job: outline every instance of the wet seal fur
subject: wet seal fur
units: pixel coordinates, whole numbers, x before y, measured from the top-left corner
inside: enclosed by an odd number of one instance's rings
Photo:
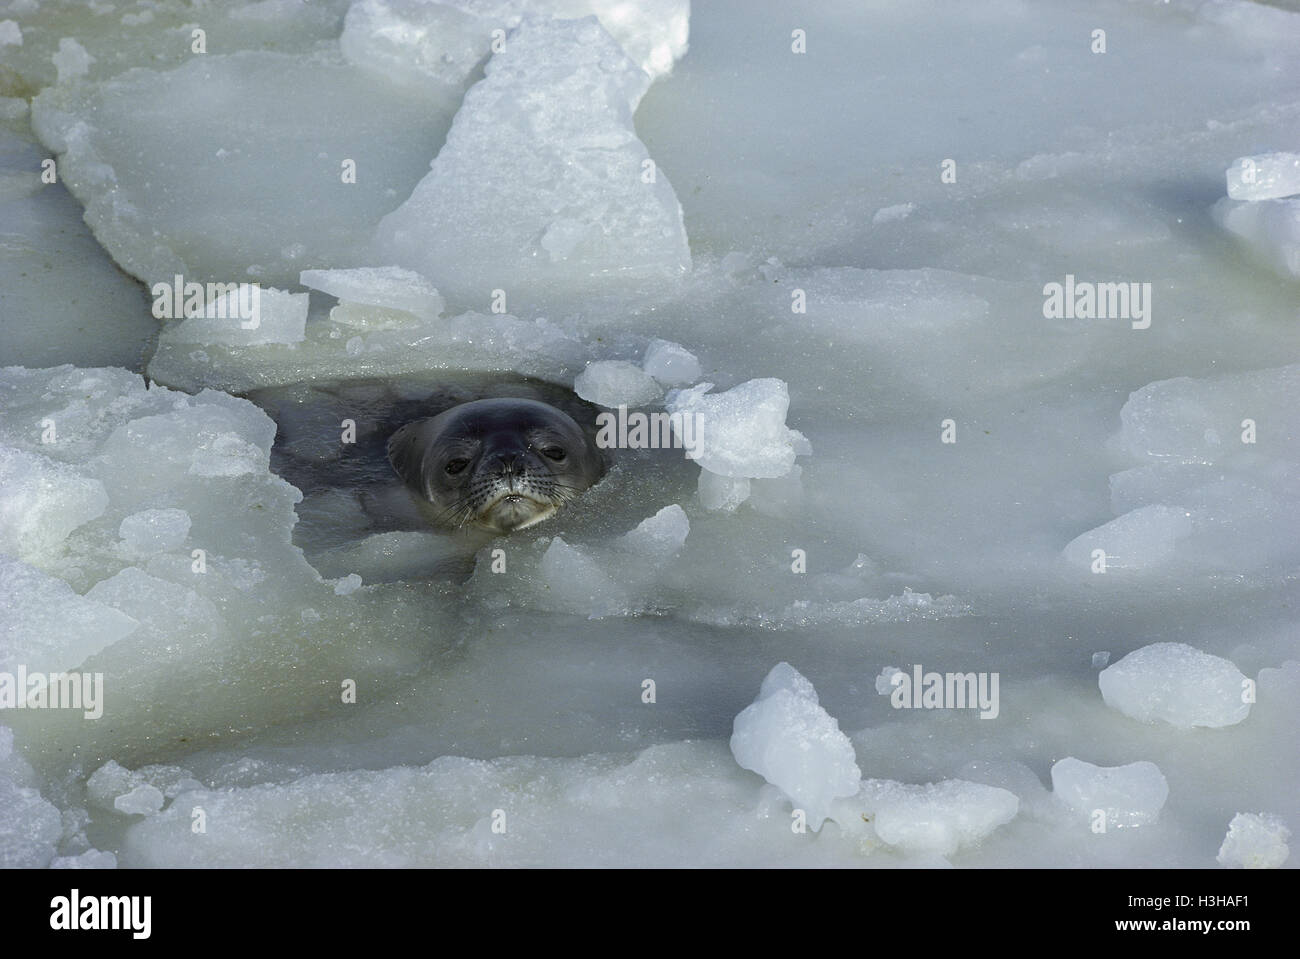
[[[540,401],[518,398],[495,398],[464,403],[432,417],[405,424],[391,436],[386,447],[390,464],[416,498],[430,524],[447,529],[473,527],[500,535],[526,528],[553,516],[560,507],[596,483],[605,474],[605,462],[591,437],[566,413]]]

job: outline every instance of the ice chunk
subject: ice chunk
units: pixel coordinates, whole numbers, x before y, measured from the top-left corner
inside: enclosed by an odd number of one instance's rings
[[[379,73],[398,84],[415,87],[433,82],[454,86],[460,85],[489,50],[491,27],[472,15],[449,4],[414,0],[354,0],[348,8],[340,41],[343,54],[354,64]]]
[[[771,478],[790,473],[797,452],[809,449],[803,436],[785,425],[789,397],[786,382],[773,378],[750,380],[720,394],[706,395],[714,384],[703,383],[689,389],[670,391],[664,404],[670,412],[695,417],[697,448],[687,454],[709,472],[728,477]]]
[[[130,552],[142,556],[147,556],[176,549],[183,545],[192,525],[191,518],[185,510],[172,508],[142,510],[123,519],[119,527],[119,534]]]
[[[1201,726],[1219,727],[1237,724],[1249,715],[1251,705],[1245,699],[1250,683],[1232,662],[1183,644],[1163,642],[1146,646],[1132,652],[1098,674],[1101,693],[1107,705],[1141,722],[1163,721],[1181,728]]]
[[[0,551],[26,559],[33,559],[62,543],[72,531],[102,514],[108,503],[108,495],[100,481],[42,455],[0,445]]]
[[[434,320],[441,316],[445,306],[444,299],[430,282],[418,273],[396,267],[368,267],[364,268],[333,270],[306,270],[299,275],[303,285],[337,297],[341,306],[364,306],[405,313],[424,320]],[[357,316],[365,316],[363,311],[345,310],[340,312],[332,312],[331,316],[344,322],[352,321],[356,325],[374,325],[356,321]]]
[[[0,21],[0,47],[8,45],[22,46],[22,33],[18,23],[9,19]]]
[[[172,798],[184,791],[203,788],[203,784],[194,779],[188,770],[177,766],[155,765],[145,766],[132,772],[111,759],[94,772],[86,782],[87,796],[91,805],[99,809],[110,810],[129,815],[151,815],[161,810],[167,798]]]
[[[1300,408],[1288,398],[1300,395],[1300,364],[1207,379],[1177,378],[1153,382],[1132,393],[1121,411],[1120,447],[1130,455],[1157,466],[1226,464],[1247,454],[1258,453],[1300,463]],[[1247,433],[1246,417],[1252,420],[1257,429]],[[1260,424],[1268,424],[1262,434],[1257,431]]]
[[[738,765],[758,773],[782,791],[796,807],[805,810],[809,827],[818,832],[836,798],[852,796],[858,791],[861,777],[852,745],[835,720],[821,706],[811,683],[784,661],[773,668],[763,681],[758,698],[735,718],[730,746]]]
[[[569,332],[543,318],[527,321],[511,316],[469,312],[450,318],[412,321],[410,315],[382,308],[340,304],[325,318],[308,322],[305,340],[292,350],[268,347],[257,349],[208,346],[198,356],[192,346],[163,341],[149,365],[149,375],[178,387],[195,390],[205,386],[235,392],[302,381],[306,370],[315,378],[385,377],[441,369],[468,371],[510,371],[557,381],[571,379],[591,355],[591,348]]]
[[[191,344],[246,346],[266,344],[294,344],[304,340],[309,303],[308,294],[295,294],[273,288],[262,289],[249,284],[241,291],[221,295],[201,313],[197,313],[165,328],[160,338],[171,342]]]
[[[1239,158],[1226,172],[1228,196],[1233,200],[1248,201],[1282,198],[1300,193],[1300,154],[1280,152],[1275,152]]]
[[[612,360],[592,362],[575,379],[574,390],[581,398],[612,409],[621,405],[632,407],[646,406],[660,399],[664,393],[653,377],[631,362]]]
[[[517,27],[525,15],[573,18],[594,14],[634,62],[653,78],[667,73],[686,51],[689,27],[689,0],[655,0],[633,4],[620,0],[445,0],[439,4],[422,0],[354,0],[348,10],[340,43],[344,54],[354,63],[379,71],[398,83],[416,85],[432,80],[458,84],[489,51],[494,30],[509,30]]]
[[[361,587],[362,583],[362,577],[355,573],[351,573],[339,579],[334,586],[334,591],[336,595],[344,596],[349,595]]]
[[[1278,868],[1285,864],[1289,856],[1289,847],[1287,843],[1291,834],[1280,817],[1268,814],[1237,813],[1232,819],[1216,859],[1222,866],[1252,868]]]
[[[1168,783],[1158,767],[1151,762],[1140,761],[1117,767],[1099,767],[1072,757],[1068,757],[1055,763],[1051,770],[1053,792],[1073,809],[1092,819],[1099,812],[1104,813],[1106,827],[1126,828],[1155,822],[1168,796]]]
[[[143,784],[134,788],[129,792],[117,797],[114,801],[114,808],[119,812],[130,815],[150,815],[159,812],[165,803],[165,798],[160,790],[151,785]]]
[[[0,774],[0,868],[45,868],[54,857],[56,843],[62,834],[62,819],[57,807],[43,799],[36,789],[18,785],[8,776]]]
[[[679,344],[661,339],[652,339],[647,347],[642,364],[644,370],[662,384],[668,386],[678,386],[697,382],[702,374],[699,361],[694,355]]]
[[[1245,201],[1223,198],[1211,208],[1212,216],[1219,225],[1242,240],[1246,246],[1283,276],[1300,277],[1300,198]]]
[[[1019,811],[1019,799],[1015,794],[1003,788],[960,780],[918,785],[874,779],[863,781],[856,796],[840,805],[851,810],[847,815],[869,815],[874,832],[883,842],[910,854],[953,855],[960,847],[977,843],[1000,826],[1014,819]]]
[[[374,258],[413,269],[430,278],[443,291],[467,304],[485,303],[495,289],[574,292],[595,289],[624,279],[629,282],[681,277],[691,264],[680,204],[662,171],[657,171],[632,126],[632,111],[650,79],[625,56],[594,18],[575,21],[525,20],[487,64],[485,79],[471,88],[431,169],[404,204],[383,219],[377,232]]]
[[[540,570],[549,593],[562,608],[594,618],[615,615],[628,609],[629,601],[626,590],[607,573],[601,563],[578,547],[572,546],[557,536],[552,541],[542,556]]]
[[[315,4],[305,4],[296,20],[299,34],[268,42],[278,50],[227,51],[258,34],[246,24],[232,25],[217,44],[215,29],[209,31],[210,53],[190,56],[187,27],[181,44],[155,37],[144,40],[125,71],[99,81],[47,87],[33,100],[32,126],[47,148],[59,154],[59,178],[85,206],[85,220],[120,267],[150,285],[182,275],[186,281],[231,283],[249,279],[286,289],[304,268],[361,266],[367,261],[361,241],[418,181],[443,137],[462,95],[460,88],[397,90],[346,63],[326,48],[301,56],[281,51],[299,44],[305,28],[317,29]],[[170,50],[185,50],[185,61],[173,69],[141,69],[140,64],[167,61]],[[122,57],[121,30],[99,49],[101,57]],[[222,15],[215,9],[205,12],[204,27]],[[231,104],[241,104],[237,122],[232,122]]]
[[[58,82],[61,84],[86,75],[89,71],[89,67],[93,59],[79,42],[73,38],[65,37],[59,40],[58,51],[52,56],[52,60],[58,72]]]
[[[135,631],[139,624],[134,618],[92,599],[77,595],[65,582],[0,554],[0,671],[13,672],[20,664],[35,672],[52,672],[73,669],[87,658]]]
[[[723,510],[729,512],[733,511],[749,498],[751,491],[751,480],[744,477],[721,476],[701,467],[697,485],[698,493],[701,504],[707,510]]]
[[[158,636],[168,637],[173,642],[182,636],[192,639],[221,634],[226,625],[214,603],[186,586],[156,577],[136,567],[127,567],[114,575],[99,582],[87,592],[85,598],[119,610]]]
[[[1179,507],[1163,505],[1152,505],[1135,509],[1103,525],[1078,536],[1064,548],[1063,555],[1068,562],[1077,567],[1108,572],[1120,570],[1140,570],[1159,566],[1176,555],[1178,542],[1191,534],[1193,527],[1190,511]],[[1094,556],[1094,550],[1104,551],[1104,571],[1099,558]]]
[[[658,560],[670,559],[684,546],[690,527],[689,519],[680,505],[672,504],[658,511],[655,515],[644,520],[636,527],[616,540],[616,544],[623,549]]]
[[[915,203],[903,203],[878,209],[873,216],[872,223],[876,225],[899,221],[907,218],[915,210]]]

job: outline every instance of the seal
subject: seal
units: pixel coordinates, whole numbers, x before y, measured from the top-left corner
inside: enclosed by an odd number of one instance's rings
[[[408,489],[415,493],[432,525],[456,530],[468,526],[500,534],[527,528],[552,516],[561,506],[596,483],[605,474],[605,464],[592,438],[567,414],[541,401],[518,398],[495,398],[463,403],[435,416],[405,424],[390,437],[387,447],[389,462]]]

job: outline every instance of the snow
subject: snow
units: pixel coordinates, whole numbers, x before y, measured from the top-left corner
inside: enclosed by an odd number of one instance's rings
[[[1300,13],[1247,2],[813,4],[595,0],[268,0],[203,7],[207,52],[192,50],[190,0],[119,4],[18,0],[0,16],[0,670],[104,673],[104,717],[90,722],[78,710],[5,710],[0,738],[0,864],[35,866],[705,866],[1210,867],[1288,864],[1288,832],[1300,816],[1300,668],[1293,614],[1300,597],[1300,376],[1295,165]],[[482,390],[566,396],[573,385],[598,402],[697,415],[700,449],[612,449],[608,476],[551,519],[512,536],[470,545],[406,515],[382,450],[387,414],[420,415],[441,396]],[[1001,677],[997,719],[957,709],[894,709],[877,685],[916,667]],[[155,285],[258,283],[263,310],[256,329],[219,316],[155,317]],[[1044,289],[1067,282],[1150,285],[1147,316],[1051,314]],[[1112,43],[1104,56],[1086,49],[1101,16]],[[208,811],[206,835],[191,831],[195,804]],[[790,49],[794,26],[807,30],[807,54]]]

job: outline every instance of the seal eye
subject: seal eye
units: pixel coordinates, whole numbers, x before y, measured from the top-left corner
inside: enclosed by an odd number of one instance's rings
[[[463,471],[468,464],[469,460],[461,458],[456,458],[447,462],[445,466],[445,471],[449,474],[455,475]]]
[[[566,453],[561,447],[555,446],[548,446],[541,450],[542,454],[551,460],[557,462],[562,461],[566,458]]]

